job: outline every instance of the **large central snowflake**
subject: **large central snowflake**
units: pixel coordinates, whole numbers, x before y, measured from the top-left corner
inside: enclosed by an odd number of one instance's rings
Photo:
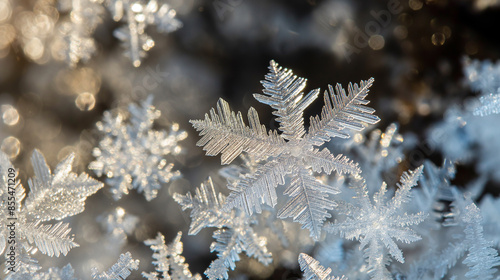
[[[322,184],[313,176],[313,172],[324,172],[328,174],[335,170],[340,173],[359,173],[360,169],[354,162],[342,155],[333,156],[326,148],[322,150],[317,148],[334,137],[348,138],[347,129],[362,130],[366,123],[373,124],[380,120],[377,116],[372,115],[375,110],[366,106],[370,102],[365,99],[374,78],[355,84],[349,84],[348,88],[349,96],[339,83],[334,89],[330,86],[324,97],[325,105],[320,116],[311,117],[309,130],[307,134],[304,125],[303,112],[319,95],[319,89],[315,89],[304,95],[303,90],[306,85],[306,79],[294,76],[291,70],[283,69],[271,60],[268,74],[262,82],[264,87],[263,94],[253,94],[257,100],[272,107],[279,123],[280,134],[274,130],[267,131],[264,125],[260,123],[256,109],[250,108],[248,113],[249,127],[244,122],[241,113],[231,111],[227,102],[220,99],[217,105],[217,111],[213,108],[204,120],[191,120],[192,124],[202,137],[196,145],[204,147],[207,155],[221,154],[222,164],[228,164],[244,152],[253,157],[259,164],[257,171],[245,175],[236,183],[229,186],[233,191],[228,197],[225,204],[226,210],[235,207],[245,210],[249,214],[262,212],[261,203],[274,207],[277,203],[276,186],[285,183],[285,176],[291,176],[291,182],[284,193],[293,198],[277,213],[280,218],[291,217],[310,230],[312,238],[319,239],[324,220],[330,216],[327,210],[332,210],[335,204],[328,196],[340,192],[337,188]]]

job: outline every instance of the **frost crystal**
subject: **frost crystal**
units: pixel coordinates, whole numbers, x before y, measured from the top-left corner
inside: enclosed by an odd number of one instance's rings
[[[225,196],[220,193],[217,196],[211,179],[210,178],[197,189],[193,198],[190,192],[185,195],[174,194],[174,199],[181,205],[183,210],[192,209],[191,214],[191,222],[189,234],[193,235],[198,233],[202,229],[206,227],[215,227],[220,228],[214,232],[213,236],[216,241],[211,244],[211,251],[218,252],[218,258],[210,264],[210,266],[205,272],[209,279],[228,279],[228,269],[234,270],[236,262],[240,260],[239,254],[244,251],[249,257],[253,257],[262,263],[267,265],[272,262],[272,256],[268,251],[266,245],[267,241],[265,237],[261,237],[256,234],[251,226],[256,222],[244,212],[234,209],[228,212],[221,210],[225,200]]]
[[[103,121],[97,123],[98,130],[106,135],[92,153],[97,159],[89,164],[89,168],[99,176],[105,175],[107,184],[111,185],[111,191],[115,200],[120,199],[124,194],[128,194],[130,189],[136,189],[139,193],[143,193],[148,201],[156,197],[162,183],[167,183],[179,177],[180,171],[173,171],[173,163],[168,164],[165,157],[169,155],[177,155],[182,151],[177,142],[186,138],[188,134],[179,129],[178,124],[173,124],[169,132],[152,130],[154,120],[160,117],[160,112],[151,105],[153,97],[149,96],[140,106],[130,105],[129,110],[131,115],[129,123],[124,123],[124,117],[119,114],[114,117],[109,111],[105,112]]]
[[[62,53],[66,61],[71,67],[75,67],[79,61],[87,62],[96,50],[95,41],[92,36],[92,34],[97,26],[102,21],[101,17],[104,15],[104,10],[99,0],[67,0],[65,1],[61,1],[62,11],[65,11],[64,7],[68,6],[70,14],[67,21],[63,21],[58,25],[58,29],[62,37],[62,42],[61,47],[58,51]],[[64,5],[64,2],[71,2],[71,4]]]
[[[500,258],[497,251],[493,246],[493,242],[485,239],[483,235],[483,227],[481,224],[483,219],[479,209],[468,196],[463,197],[457,190],[454,190],[455,200],[452,205],[452,211],[447,217],[448,221],[447,224],[452,226],[460,225],[464,226],[463,232],[465,233],[465,238],[459,235],[457,236],[462,239],[457,242],[450,243],[449,245],[437,259],[439,261],[434,264],[436,268],[435,277],[440,278],[444,277],[449,269],[456,265],[457,261],[468,251],[467,257],[462,262],[469,267],[469,271],[464,275],[468,279],[472,279],[476,280],[483,279],[493,279],[493,276],[497,269],[493,267],[500,266]]]
[[[403,213],[401,209],[404,204],[410,202],[410,189],[415,186],[423,170],[422,166],[413,171],[403,173],[397,190],[391,201],[385,201],[386,185],[384,182],[379,191],[373,196],[373,204],[368,195],[366,184],[361,188],[356,189],[358,193],[356,200],[359,206],[349,204],[339,207],[339,212],[347,216],[346,220],[341,222],[336,222],[327,226],[327,230],[334,233],[338,233],[343,237],[350,240],[355,239],[360,241],[360,250],[364,250],[364,254],[368,261],[369,269],[373,279],[390,279],[390,274],[385,267],[388,261],[385,257],[384,246],[385,246],[393,258],[402,263],[404,262],[403,254],[401,250],[393,240],[394,239],[408,243],[422,239],[407,226],[421,223],[425,217],[424,213],[411,214]]]
[[[301,269],[304,273],[303,279],[308,280],[347,280],[347,278],[343,277],[340,278],[331,276],[332,270],[329,268],[325,269],[319,262],[307,254],[301,253],[298,260]]]
[[[139,266],[139,260],[133,260],[130,252],[125,253],[120,255],[118,262],[116,263],[109,269],[105,272],[99,273],[97,268],[92,268],[92,279],[97,280],[118,280],[127,279],[130,275],[132,270],[137,270]]]
[[[21,266],[26,265],[25,271],[32,272],[36,270],[31,261],[20,249],[24,247],[29,255],[33,244],[42,254],[59,257],[61,254],[66,255],[71,248],[79,246],[69,235],[70,231],[69,224],[62,222],[55,224],[43,224],[43,222],[61,219],[78,214],[83,211],[87,197],[93,194],[103,187],[103,184],[91,178],[85,173],[78,175],[70,171],[75,155],[71,154],[57,165],[53,175],[40,151],[35,150],[31,158],[35,177],[28,181],[30,192],[25,200],[25,190],[17,180],[14,191],[18,208],[12,212],[7,212],[6,202],[11,194],[5,191],[1,193],[0,217],[16,217],[16,227],[18,247],[17,247]],[[2,190],[7,190],[6,170],[12,166],[6,155],[0,152],[0,168],[2,172]],[[0,240],[2,245],[0,252],[3,252],[6,244],[7,233],[6,226],[0,230]]]
[[[140,66],[142,57],[145,57],[145,53],[151,49],[155,43],[153,39],[145,33],[146,28],[151,25],[155,25],[158,32],[165,33],[170,33],[182,27],[182,23],[175,17],[176,11],[170,8],[168,4],[159,4],[157,0],[144,1],[118,0],[107,0],[106,3],[115,21],[123,21],[127,23],[114,32],[115,37],[119,39],[126,48],[126,53],[130,58],[135,67]]]
[[[181,255],[183,250],[183,244],[180,240],[182,236],[182,232],[178,232],[177,236],[170,245],[165,245],[165,238],[160,232],[155,239],[146,240],[144,243],[154,251],[153,257],[156,261],[152,261],[156,268],[156,272],[147,273],[143,271],[142,275],[149,280],[167,279],[188,280],[202,280],[201,276],[197,274],[193,276],[189,269],[189,265],[185,263],[185,258]]]
[[[72,264],[68,264],[61,269],[57,268],[50,268],[45,272],[38,272],[32,273],[24,272],[18,272],[9,274],[5,280],[78,280],[74,275],[74,271],[71,265]]]
[[[256,109],[250,108],[248,113],[249,127],[244,122],[241,113],[231,111],[227,102],[220,99],[217,105],[217,110],[213,109],[206,115],[204,120],[192,120],[193,127],[200,132],[201,138],[196,145],[204,147],[207,154],[213,156],[220,153],[222,164],[228,164],[244,152],[260,163],[257,170],[228,187],[234,191],[228,196],[224,208],[228,210],[234,207],[242,209],[250,215],[254,212],[261,213],[261,203],[274,207],[277,203],[276,187],[285,183],[285,176],[290,175],[291,183],[284,192],[292,199],[277,213],[280,218],[292,217],[294,221],[302,223],[304,228],[309,229],[313,238],[319,238],[324,220],[330,217],[329,211],[336,205],[327,197],[331,194],[337,194],[339,190],[321,183],[313,176],[313,172],[324,172],[328,174],[335,170],[340,173],[356,173],[360,171],[356,163],[342,155],[333,156],[328,149],[319,150],[314,146],[320,146],[332,137],[349,138],[348,129],[362,130],[365,123],[374,124],[380,119],[373,115],[374,110],[366,106],[370,101],[364,100],[374,79],[348,86],[349,96],[339,84],[334,89],[330,86],[324,97],[325,105],[320,116],[310,118],[310,127],[307,133],[304,126],[303,111],[319,96],[319,89],[310,91],[306,96],[303,92],[306,84],[306,79],[295,77],[291,70],[281,68],[272,60],[269,67],[270,72],[262,83],[264,87],[263,94],[253,94],[257,100],[272,107],[279,123],[281,134],[274,130],[269,131],[260,123]]]
[[[500,112],[500,93],[496,93],[498,94],[491,94],[480,97],[480,99],[481,105],[474,109],[474,110],[473,114],[476,115],[481,116],[485,116],[493,114],[499,114]]]

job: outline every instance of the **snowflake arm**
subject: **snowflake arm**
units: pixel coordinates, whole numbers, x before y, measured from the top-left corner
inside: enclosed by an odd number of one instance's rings
[[[466,206],[466,211],[462,219],[466,224],[465,232],[467,243],[470,244],[469,252],[463,263],[469,267],[469,271],[464,275],[469,279],[493,279],[493,275],[499,269],[493,268],[500,265],[500,258],[498,255],[498,251],[492,246],[492,242],[487,241],[483,236],[482,217],[479,208],[474,203],[470,202],[470,204]]]
[[[91,277],[95,280],[123,280],[127,279],[130,275],[132,270],[137,270],[139,265],[139,260],[132,259],[130,252],[125,252],[127,253],[121,254],[119,260],[109,269],[105,272],[99,273],[97,268],[92,268],[92,272]]]
[[[249,257],[255,257],[260,262],[266,265],[270,264],[272,260],[271,254],[267,251],[266,244],[267,243],[266,238],[257,236],[249,226],[248,228],[222,229],[215,231],[213,236],[216,241],[212,243],[210,248],[212,252],[216,251],[218,258],[210,264],[210,266],[205,273],[209,279],[228,279],[228,269],[234,270],[236,266],[236,262],[240,260],[239,254],[243,251],[245,251]]]
[[[80,246],[72,240],[68,235],[70,232],[69,224],[61,222],[54,225],[44,225],[39,222],[35,222],[33,223],[27,223],[23,228],[23,233],[29,243],[35,243],[36,247],[44,254],[57,257],[61,254],[65,255],[69,252],[71,248],[78,247]]]
[[[144,241],[145,245],[149,246],[154,251],[153,255],[156,272],[149,273],[143,272],[142,276],[150,280],[165,279],[192,280],[201,280],[201,276],[197,274],[193,276],[189,269],[189,265],[185,263],[185,258],[181,255],[183,250],[183,244],[180,240],[183,235],[179,231],[176,237],[168,247],[165,243],[165,238],[160,232],[155,239],[151,239]],[[160,274],[162,278],[159,278]]]
[[[279,218],[293,217],[293,220],[303,224],[302,228],[306,228],[310,231],[311,235],[315,240],[319,239],[324,221],[332,216],[327,211],[332,209],[337,205],[334,201],[328,198],[328,194],[336,194],[341,191],[337,188],[322,184],[307,170],[302,169],[294,172],[290,186],[285,190],[284,194],[292,197],[289,201],[278,213]]]
[[[241,112],[236,113],[231,110],[227,102],[220,98],[217,105],[217,112],[211,108],[210,115],[206,114],[204,120],[194,120],[190,121],[195,129],[200,132],[200,136],[204,136],[197,142],[197,146],[203,146],[207,155],[212,156],[222,154],[221,160],[222,164],[229,164],[243,152],[251,154],[259,159],[263,159],[269,156],[277,155],[283,152],[284,140],[278,136],[277,131],[271,131],[267,134],[265,126],[260,123],[256,109],[250,108],[248,113],[249,127],[244,123]]]
[[[280,67],[276,62],[272,60],[269,67],[269,72],[262,83],[264,87],[263,94],[254,94],[254,97],[260,102],[268,105],[276,110],[272,113],[278,117],[276,121],[280,123],[279,129],[282,133],[282,137],[287,140],[298,139],[302,138],[305,134],[303,112],[319,95],[319,89],[312,90],[304,98],[304,93],[302,92],[306,85],[307,79],[299,78],[293,74],[292,70]]]
[[[336,171],[341,174],[346,173],[360,173],[361,170],[356,163],[339,153],[337,156],[332,155],[330,151],[326,148],[322,149],[324,150],[314,149],[311,151],[303,151],[302,156],[307,165],[309,165],[313,171],[318,173],[323,172],[329,174],[333,171]]]
[[[364,129],[363,123],[374,124],[381,120],[373,114],[375,110],[366,106],[370,102],[365,99],[374,80],[372,78],[366,81],[361,81],[360,85],[356,84],[349,84],[348,89],[348,96],[340,84],[337,84],[334,91],[332,86],[329,86],[329,91],[325,92],[324,99],[325,105],[320,116],[311,117],[310,122],[311,127],[307,136],[307,140],[317,146],[329,141],[331,137],[349,138],[345,130],[350,129],[359,131]]]
[[[220,225],[228,223],[231,216],[228,212],[220,211],[222,207],[225,198],[222,194],[216,195],[212,180],[209,176],[208,180],[195,190],[194,198],[190,193],[183,195],[176,193],[173,195],[174,199],[182,208],[182,210],[192,209],[190,216],[191,220],[190,228],[188,234],[191,235],[195,235],[202,229],[206,227],[217,227]]]
[[[53,267],[49,268],[46,272],[32,272],[34,273],[26,272],[20,272],[12,273],[8,274],[6,280],[50,280],[78,280],[74,275],[74,270],[71,265],[72,264],[68,264],[62,268]]]
[[[234,270],[236,262],[240,260],[239,254],[245,252],[247,256],[256,258],[257,260],[266,265],[272,262],[271,254],[266,247],[267,241],[265,237],[261,237],[256,234],[251,226],[254,222],[248,215],[236,209],[232,209],[228,212],[222,210],[221,203],[224,203],[225,198],[222,194],[216,195],[211,179],[210,178],[196,190],[194,198],[190,193],[184,195],[174,194],[174,198],[184,209],[193,209],[191,213],[192,223],[190,227],[190,234],[195,234],[205,227],[215,227],[220,228],[212,234],[216,241],[211,244],[211,252],[217,252],[218,258],[212,262],[210,266],[205,272],[209,279],[228,279],[228,269]]]
[[[299,256],[298,261],[301,269],[304,273],[303,279],[306,280],[348,280],[344,276],[338,277],[331,276],[332,271],[331,268],[324,268],[317,260],[306,254],[302,253]]]
[[[88,196],[93,194],[103,187],[103,184],[89,177],[87,174],[83,173],[78,176],[71,171],[72,165],[75,155],[71,154],[58,165],[53,176],[43,156],[38,150],[35,150],[31,159],[35,173],[35,177],[29,180],[30,192],[25,201],[24,207],[28,214],[38,218],[41,222],[53,219],[60,219],[80,213],[84,210],[85,202]]]
[[[289,169],[293,164],[289,157],[272,160],[266,163],[253,174],[249,174],[242,179],[234,186],[228,186],[232,191],[226,200],[224,207],[226,211],[235,207],[244,210],[247,214],[252,215],[254,211],[258,213],[262,212],[261,204],[265,203],[273,208],[277,203],[277,194],[274,186],[285,184],[285,175],[289,173]]]

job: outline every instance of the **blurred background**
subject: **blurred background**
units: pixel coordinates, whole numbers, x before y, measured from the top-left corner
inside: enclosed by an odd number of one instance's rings
[[[261,91],[261,84],[271,59],[308,79],[307,91],[340,83],[344,85],[373,77],[375,81],[368,98],[382,120],[377,127],[383,129],[393,122],[399,123],[401,134],[410,133],[415,141],[423,141],[427,130],[441,120],[449,107],[479,95],[466,87],[463,67],[473,59],[497,61],[500,54],[500,37],[497,30],[500,23],[500,0],[385,0],[381,1],[303,0],[198,0],[132,1],[108,0],[0,0],[0,104],[1,108],[0,138],[1,148],[10,158],[20,173],[21,182],[25,185],[33,170],[29,161],[33,149],[40,149],[52,168],[72,151],[77,155],[74,170],[95,176],[87,167],[100,136],[95,125],[107,110],[124,111],[129,103],[143,100],[149,95],[154,95],[153,103],[162,113],[154,128],[166,130],[174,122],[190,136],[180,144],[184,150],[173,161],[184,177],[163,188],[156,199],[150,202],[134,192],[118,201],[113,200],[105,188],[87,200],[86,211],[70,219],[76,241],[82,247],[73,249],[67,257],[47,258],[37,254],[43,267],[62,266],[70,261],[81,279],[90,276],[90,268],[97,265],[101,271],[114,263],[122,252],[131,251],[134,258],[142,259],[139,271],[152,271],[151,250],[141,243],[161,231],[169,241],[180,231],[187,232],[189,218],[170,197],[175,192],[186,193],[220,168],[220,158],[207,158],[196,144],[198,136],[188,123],[189,119],[201,119],[221,96],[236,110],[247,111],[250,106],[255,107],[268,128],[276,128],[270,108],[258,103],[251,95]],[[208,251],[212,232],[207,230],[196,236],[183,236],[186,257],[193,271],[201,274],[215,256]],[[109,212],[122,217],[126,213],[137,217],[121,242],[113,239],[105,221]],[[300,275],[296,270],[278,267],[259,275],[264,278],[287,279]],[[477,174],[472,163],[460,166],[455,184],[465,184]],[[116,3],[129,6],[135,17],[136,34],[126,27],[132,22],[127,9],[120,15]],[[163,12],[163,21],[152,17],[133,3],[144,4],[153,14]],[[323,104],[319,99],[306,111],[306,115],[318,114]],[[444,156],[437,150],[426,155],[439,165]],[[496,183],[490,183],[487,191],[497,195]],[[130,43],[135,34],[140,41],[139,48]],[[169,9],[158,9],[166,3]],[[242,266],[243,271],[253,268]]]

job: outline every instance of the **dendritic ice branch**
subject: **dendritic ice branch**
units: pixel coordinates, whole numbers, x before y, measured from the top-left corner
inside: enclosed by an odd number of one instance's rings
[[[51,267],[45,272],[36,272],[32,273],[26,272],[22,272],[10,273],[5,280],[78,280],[74,275],[74,270],[71,265],[72,264],[68,264],[62,268],[57,268]]]
[[[276,187],[285,183],[285,176],[291,176],[291,183],[284,192],[291,198],[285,206],[278,211],[278,216],[283,219],[290,217],[310,230],[312,238],[319,239],[324,220],[332,216],[328,212],[336,205],[328,196],[340,192],[337,188],[322,184],[313,176],[313,172],[323,172],[330,174],[333,170],[342,173],[359,173],[360,169],[353,161],[340,154],[335,156],[327,149],[320,150],[316,148],[334,137],[348,138],[348,129],[362,130],[366,124],[374,124],[380,119],[373,115],[374,110],[366,106],[369,102],[365,99],[374,79],[355,84],[349,84],[347,93],[339,84],[334,88],[330,86],[324,97],[325,105],[320,116],[311,117],[308,133],[304,127],[303,112],[319,96],[319,89],[313,90],[304,96],[303,90],[306,85],[306,79],[294,76],[291,70],[284,69],[271,60],[268,73],[262,83],[264,87],[263,94],[253,94],[257,100],[272,107],[279,123],[280,134],[274,130],[268,131],[260,122],[256,109],[250,108],[248,114],[249,126],[245,124],[241,113],[232,112],[227,102],[221,99],[217,103],[217,110],[213,109],[206,115],[204,120],[190,120],[194,128],[199,131],[202,137],[196,145],[204,147],[207,155],[221,155],[222,164],[228,164],[244,152],[260,163],[257,170],[243,177],[237,183],[227,186],[233,191],[228,197],[224,206],[226,210],[236,207],[251,215],[254,211],[258,213],[262,211],[261,203],[274,207],[277,203]]]
[[[211,263],[209,268],[205,272],[209,279],[228,279],[228,269],[235,270],[236,262],[240,260],[239,254],[244,251],[249,257],[253,257],[263,264],[267,265],[272,262],[272,257],[266,246],[267,242],[266,238],[257,235],[251,226],[256,222],[244,212],[234,209],[228,212],[221,209],[226,197],[220,193],[216,194],[211,178],[196,189],[194,197],[190,192],[185,195],[174,194],[174,199],[181,205],[183,210],[192,209],[191,214],[191,221],[189,234],[193,235],[198,233],[202,229],[206,227],[215,227],[219,229],[214,232],[213,236],[216,241],[211,244],[211,251],[217,251],[218,258]]]
[[[325,268],[316,260],[312,257],[306,254],[302,253],[299,256],[298,261],[301,269],[304,273],[303,279],[308,280],[348,280],[344,276],[338,277],[331,276],[332,270],[329,268]]]
[[[69,66],[75,67],[79,61],[87,62],[96,50],[96,44],[92,35],[98,24],[101,23],[105,10],[101,4],[102,0],[61,0],[59,4],[59,8],[61,12],[69,12],[69,16],[58,23],[58,30],[60,37],[56,37],[56,40],[62,40],[55,45],[60,47],[56,49],[60,56],[62,56]]]
[[[133,259],[130,252],[125,253],[120,255],[119,260],[110,268],[105,272],[99,273],[97,268],[92,268],[92,279],[97,280],[118,280],[127,279],[130,275],[132,270],[137,270],[139,266],[139,260]]]
[[[86,199],[103,187],[103,184],[91,178],[85,173],[78,175],[70,171],[76,155],[72,154],[58,164],[53,174],[48,166],[43,155],[36,149],[31,158],[35,176],[28,181],[30,191],[27,197],[21,184],[16,180],[15,186],[8,184],[5,170],[12,167],[6,155],[0,152],[0,165],[2,181],[0,208],[0,217],[15,217],[17,253],[21,255],[30,253],[34,245],[40,252],[49,256],[67,255],[71,248],[79,246],[69,235],[70,231],[69,224],[62,222],[55,224],[44,224],[44,222],[61,219],[81,213],[84,209]],[[0,253],[5,250],[8,231],[4,226],[0,231],[0,244],[4,244],[0,249]],[[17,203],[15,210],[7,210],[7,202],[12,195]],[[7,258],[8,249],[4,251]],[[22,252],[21,248],[25,249],[26,253]],[[18,263],[25,263],[20,259]]]
[[[143,193],[148,201],[156,197],[162,183],[167,183],[179,177],[181,172],[173,170],[173,163],[167,163],[166,156],[179,154],[181,150],[177,143],[186,138],[187,133],[179,129],[179,124],[173,124],[169,132],[163,130],[157,131],[152,129],[154,120],[160,117],[161,112],[152,106],[153,97],[149,96],[140,106],[134,104],[129,106],[130,118],[129,122],[125,123],[123,115],[119,114],[114,117],[110,111],[105,111],[103,121],[97,123],[97,128],[105,134],[98,147],[94,148],[93,154],[97,159],[89,164],[89,168],[99,176],[105,175],[107,184],[111,185],[111,191],[115,200],[120,199],[124,194],[128,194],[130,189],[136,189],[139,193]]]
[[[144,243],[154,251],[153,256],[154,260],[153,263],[157,271],[148,273],[144,272],[143,271],[142,276],[150,280],[168,279],[187,280],[201,280],[201,277],[198,273],[193,276],[189,269],[189,265],[185,263],[185,258],[181,255],[183,250],[183,244],[180,240],[183,235],[179,231],[176,237],[168,246],[165,243],[165,238],[160,232],[155,239],[146,240]]]
[[[483,233],[482,219],[481,211],[475,204],[468,195],[463,195],[456,190],[454,190],[455,200],[452,205],[452,210],[447,217],[449,225],[460,225],[464,227],[463,230],[465,236],[456,242],[450,242],[449,246],[438,256],[434,264],[435,270],[435,279],[444,277],[450,268],[454,267],[459,259],[467,252],[469,253],[462,262],[470,268],[465,274],[466,279],[472,279],[476,280],[483,279],[493,279],[498,266],[500,266],[500,258],[497,250],[493,247],[493,242],[486,240]]]
[[[360,241],[360,250],[364,250],[364,255],[368,262],[368,268],[371,275],[372,279],[392,279],[389,272],[386,268],[388,262],[384,248],[385,247],[393,258],[402,263],[404,262],[403,252],[393,240],[394,239],[407,243],[415,242],[421,239],[409,226],[421,223],[425,217],[425,213],[409,214],[402,211],[402,206],[410,201],[410,191],[412,187],[416,185],[418,178],[422,175],[423,167],[421,166],[414,171],[404,172],[398,185],[398,188],[394,196],[390,201],[385,201],[386,185],[384,182],[379,191],[373,197],[373,204],[369,197],[367,188],[365,183],[361,188],[357,188],[356,205],[352,205],[348,203],[343,207],[338,208],[340,214],[347,216],[345,220],[341,222],[337,221],[326,226],[327,231],[340,234],[343,237],[350,240],[355,239]]]
[[[182,23],[176,18],[176,11],[171,9],[169,5],[165,3],[161,3],[161,0],[151,0],[147,1],[143,0],[136,1],[130,0],[106,0],[106,4],[112,15],[115,21],[124,21],[126,24],[114,31],[114,36],[120,40],[126,49],[126,53],[130,58],[135,67],[139,67],[142,59],[155,43],[153,39],[144,32],[148,26],[156,26],[157,31],[163,33],[170,33],[182,27]]]

